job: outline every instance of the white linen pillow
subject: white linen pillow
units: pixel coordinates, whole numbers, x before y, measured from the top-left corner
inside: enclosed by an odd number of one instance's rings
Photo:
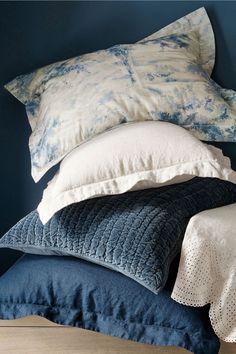
[[[57,173],[44,191],[42,200],[38,207],[38,212],[43,223],[47,222],[57,211],[71,204],[91,198],[113,194],[119,194],[128,191],[149,188],[187,181],[195,176],[206,177],[215,177],[236,183],[236,173],[230,168],[230,160],[222,154],[221,150],[203,143],[183,128],[167,122],[148,122],[124,124],[102,134],[79,146],[64,158]]]

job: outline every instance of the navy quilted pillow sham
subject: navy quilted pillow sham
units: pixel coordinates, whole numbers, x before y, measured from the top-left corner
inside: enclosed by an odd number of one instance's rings
[[[219,340],[213,332],[208,316],[208,308],[192,308],[178,304],[170,298],[173,281],[169,283],[161,293],[156,295],[131,279],[119,273],[91,263],[71,257],[60,257],[29,255],[25,255],[0,278],[0,319],[12,319],[32,315],[37,315],[45,317],[54,322],[64,325],[70,325],[100,332],[110,335],[156,345],[162,345],[181,346],[196,354],[217,354],[219,349]]]
[[[85,201],[71,205],[60,211],[45,225],[41,223],[37,211],[32,212],[14,226],[0,241],[0,247],[10,248],[30,253],[46,255],[70,255],[88,260],[118,271],[134,279],[155,293],[159,292],[163,287],[168,276],[169,264],[180,250],[183,237],[189,219],[195,214],[207,209],[213,208],[236,202],[236,185],[229,182],[211,178],[195,178],[187,182],[170,186],[127,193],[120,195],[114,195]]]

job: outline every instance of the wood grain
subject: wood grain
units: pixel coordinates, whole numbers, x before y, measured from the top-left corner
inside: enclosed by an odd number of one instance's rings
[[[51,326],[49,327],[58,327],[60,326],[42,317],[36,316],[30,316],[26,317],[20,318],[16,320],[0,320],[0,329],[1,331],[1,327],[45,327]],[[59,327],[63,327],[63,328],[65,327],[61,326]],[[72,327],[67,327],[70,328]]]
[[[104,354],[186,354],[191,352],[175,347],[157,347],[124,340],[81,329],[57,325],[41,317],[34,316],[11,321],[0,321],[0,353],[15,354]],[[236,344],[222,343],[220,354],[236,354]]]

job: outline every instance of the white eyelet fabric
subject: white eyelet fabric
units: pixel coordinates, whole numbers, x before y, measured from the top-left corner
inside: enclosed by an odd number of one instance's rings
[[[210,309],[209,314],[213,329],[222,340],[229,342],[236,342],[236,203],[228,206],[202,212],[196,215],[191,219],[187,228],[182,247],[180,263],[178,273],[171,297],[176,301],[185,305],[199,307],[210,303]]]

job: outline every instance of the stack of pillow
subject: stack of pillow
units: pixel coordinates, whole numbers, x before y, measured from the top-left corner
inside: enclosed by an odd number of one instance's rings
[[[104,50],[56,63],[18,77],[6,85],[7,89],[25,105],[32,131],[29,142],[32,166],[32,176],[36,182],[53,166],[60,162],[58,171],[46,188],[37,210],[32,212],[11,229],[0,241],[0,246],[43,255],[71,255],[123,273],[123,278],[116,272],[104,270],[104,282],[111,275],[122,282],[131,281],[127,286],[135,289],[154,301],[154,294],[163,294],[172,261],[180,250],[185,229],[190,218],[200,211],[236,202],[236,173],[230,168],[230,162],[219,149],[199,141],[236,141],[236,93],[219,87],[210,77],[214,64],[214,37],[211,25],[205,10],[201,8],[137,43],[129,45],[120,45]],[[218,345],[212,333],[203,330],[197,341],[180,339],[168,330],[168,340],[163,333],[158,340],[155,332],[143,335],[138,329],[114,330],[92,324],[67,319],[61,314],[59,319],[51,315],[50,319],[65,324],[73,324],[115,335],[154,344],[180,345],[197,353],[205,353],[202,345],[204,336],[206,353],[216,353]],[[7,310],[2,307],[0,312],[2,317],[19,316],[18,312]],[[47,316],[45,311],[25,310],[24,315],[35,313]],[[82,269],[87,268],[94,272],[93,267],[77,260]],[[23,259],[11,271],[19,268],[25,272]],[[48,263],[58,264],[54,257],[47,257]],[[139,319],[144,316],[144,308],[138,310]],[[35,263],[33,256],[28,256],[28,263]],[[130,315],[135,323],[136,319],[134,309]],[[9,294],[1,295],[7,303]],[[52,271],[50,282],[56,276]],[[180,309],[182,305],[172,304]],[[68,258],[68,262],[76,262]]]

